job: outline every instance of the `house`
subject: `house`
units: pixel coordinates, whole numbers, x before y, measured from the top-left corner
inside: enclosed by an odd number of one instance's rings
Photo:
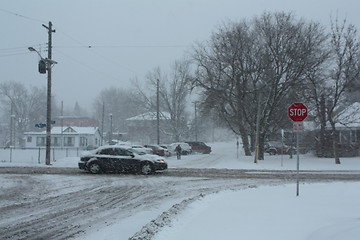
[[[73,127],[69,126],[67,127],[53,127],[51,130],[51,146],[57,148],[77,148],[84,149],[95,148],[100,146],[101,139],[101,135],[98,127]],[[24,132],[25,140],[25,148],[37,148],[46,146],[46,131],[41,132]]]
[[[148,112],[126,119],[127,128],[128,132],[128,139],[132,141],[142,143],[144,144],[155,143],[157,139],[157,112]],[[168,132],[169,125],[171,118],[170,113],[166,112],[159,112],[160,133],[160,137],[162,141],[167,141],[169,137],[165,132]]]
[[[337,144],[338,155],[341,157],[346,157],[359,156],[360,152],[360,102],[356,102],[346,107],[346,108],[341,111],[334,117],[335,123],[335,127],[338,138],[338,146]],[[331,126],[327,122],[325,139],[323,144],[320,144],[319,140],[320,138],[316,138],[316,152],[318,156],[323,157],[333,157],[333,147],[331,130]]]
[[[352,145],[360,146],[360,102],[355,102],[336,115],[335,121],[336,121],[335,127],[339,134],[339,143],[341,144]]]

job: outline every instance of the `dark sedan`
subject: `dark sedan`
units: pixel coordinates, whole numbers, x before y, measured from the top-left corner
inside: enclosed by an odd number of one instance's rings
[[[101,147],[81,157],[78,164],[79,168],[95,174],[105,172],[131,172],[143,174],[147,175],[152,173],[158,170],[163,170],[167,169],[167,164],[162,157],[147,154],[143,155],[139,155],[129,148],[114,145],[110,146]]]

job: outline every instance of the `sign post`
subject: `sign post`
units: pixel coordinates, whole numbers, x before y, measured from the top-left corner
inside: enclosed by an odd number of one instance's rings
[[[296,132],[296,140],[297,160],[297,179],[296,196],[299,196],[299,162],[300,164],[299,157],[299,132],[302,132],[304,128],[303,127],[303,122],[306,118],[308,115],[308,108],[302,103],[292,103],[288,109],[288,114],[289,118],[293,121],[293,131]]]

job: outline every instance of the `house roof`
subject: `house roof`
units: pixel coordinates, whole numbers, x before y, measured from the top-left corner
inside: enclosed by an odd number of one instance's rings
[[[98,132],[98,127],[72,127],[68,126],[66,127],[52,127],[51,132],[51,134],[59,134],[59,135],[63,133],[66,134],[89,134],[91,135],[96,133],[97,130]],[[39,132],[27,132],[24,134],[41,135],[46,134],[46,129],[45,131]]]
[[[137,116],[126,119],[128,121],[145,121],[143,120],[150,121],[157,120],[157,112],[148,112],[146,113],[145,113],[138,115]],[[159,117],[160,115],[160,119],[165,120],[170,120],[171,118],[171,117],[170,113],[166,112],[160,112]]]
[[[335,127],[338,128],[352,128],[356,127],[359,128],[360,126],[360,102],[356,102],[346,108],[338,114],[337,115],[335,119],[336,120],[336,124]]]

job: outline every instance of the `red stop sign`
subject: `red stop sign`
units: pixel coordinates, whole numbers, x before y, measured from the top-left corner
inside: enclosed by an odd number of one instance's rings
[[[300,122],[305,120],[308,115],[308,108],[302,103],[292,103],[288,109],[288,115],[291,120],[295,122]]]

